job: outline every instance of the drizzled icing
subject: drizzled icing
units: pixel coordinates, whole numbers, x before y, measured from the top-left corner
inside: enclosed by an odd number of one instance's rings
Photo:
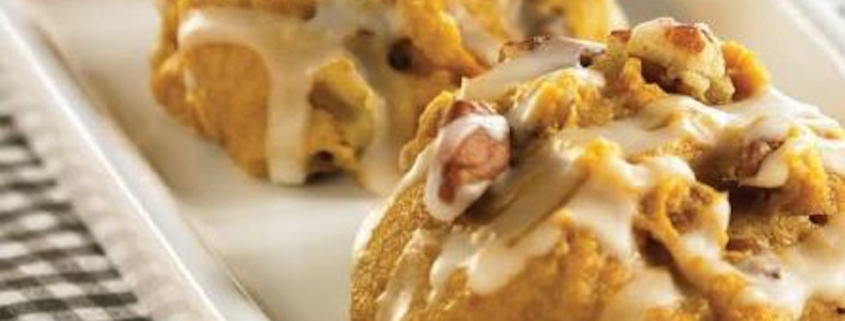
[[[414,232],[411,238],[403,250],[403,254],[397,259],[397,266],[395,274],[398,282],[392,282],[378,299],[380,308],[377,312],[375,320],[382,321],[398,321],[402,320],[409,310],[415,294],[414,290],[420,281],[424,279],[426,272],[420,262],[413,261],[413,257],[419,256],[428,248],[437,247],[439,236],[434,232],[419,230]]]
[[[387,14],[376,14],[376,8],[365,8],[334,1],[321,2],[316,16],[304,24],[299,18],[252,10],[228,8],[205,8],[192,11],[184,18],[179,31],[179,46],[185,49],[212,44],[232,44],[248,48],[257,54],[265,64],[270,83],[267,101],[267,135],[265,148],[270,178],[274,182],[294,184],[304,182],[307,177],[309,156],[304,145],[308,131],[307,124],[312,107],[308,98],[311,88],[311,78],[318,69],[336,60],[345,59],[354,62],[357,70],[367,66],[367,60],[361,60],[342,46],[343,39],[359,29],[378,30],[392,38],[395,18]],[[383,85],[394,80],[378,76],[385,74],[370,67],[369,81],[379,95],[371,93],[370,107],[374,124],[372,141],[361,158],[362,180],[367,187],[378,192],[390,189],[399,175],[393,159],[401,143],[389,127],[389,112],[386,104],[395,100],[409,100],[407,92]]]
[[[842,160],[845,155],[845,141],[840,138],[831,138],[827,136],[838,136],[842,134],[839,123],[821,113],[818,108],[795,100],[771,88],[765,93],[731,105],[725,106],[723,111],[733,116],[734,122],[747,126],[762,120],[767,122],[770,129],[765,131],[749,131],[749,136],[746,140],[761,139],[771,135],[773,130],[775,135],[786,136],[787,128],[793,128],[797,131],[796,135],[790,136],[780,149],[791,150],[793,155],[806,150],[814,149],[821,154],[826,169],[840,176],[845,176]],[[784,165],[787,160],[782,154],[776,153],[769,157]],[[763,166],[771,166],[777,169],[776,165],[766,165],[771,160],[767,157]],[[786,122],[777,126],[776,122]],[[774,121],[765,121],[772,118]]]
[[[547,115],[544,111],[544,104],[540,102],[544,97],[547,92],[543,86],[538,86],[528,91],[521,99],[517,98],[516,104],[506,115],[509,123],[512,128],[514,139],[520,145],[528,141],[531,137],[535,135],[540,123]],[[588,84],[601,88],[605,86],[605,80],[603,75],[599,72],[590,69],[574,68],[568,68],[561,70],[551,72],[538,78],[538,82],[542,82],[549,79],[555,79],[565,76],[572,76]]]
[[[640,197],[659,177],[674,176],[687,180],[694,176],[688,166],[682,161],[674,157],[651,158],[643,165],[633,165],[620,158],[612,158],[602,159],[591,173],[590,177],[567,203],[565,208],[570,214],[577,227],[592,231],[608,252],[627,263],[637,259],[632,231],[633,219],[639,212]]]
[[[796,317],[800,315],[809,299],[817,297],[833,300],[840,300],[845,294],[845,225],[845,221],[838,214],[828,225],[814,232],[800,243],[781,254],[765,253],[751,258],[746,264],[756,264],[765,269],[777,270],[779,278],[768,277],[758,270],[746,269],[741,272],[751,281],[751,287],[745,294],[745,299],[751,302],[760,302],[782,307]]]
[[[448,2],[448,8],[456,23],[460,32],[462,41],[466,47],[483,61],[486,65],[493,65],[498,58],[499,50],[505,41],[494,36],[485,30],[482,25],[469,14],[460,2]]]
[[[628,153],[636,154],[685,141],[711,146],[720,143],[720,135],[729,130],[740,130],[744,145],[759,140],[784,142],[765,158],[756,174],[740,182],[746,185],[767,188],[776,188],[784,185],[789,177],[789,160],[795,156],[810,152],[818,152],[827,170],[838,175],[843,175],[844,141],[825,137],[839,132],[838,122],[826,117],[814,107],[796,101],[772,89],[760,95],[738,103],[719,107],[709,107],[689,98],[676,96],[661,100],[647,106],[635,118],[616,121],[604,127],[564,130],[557,135],[575,142],[580,142],[599,135],[619,143]],[[727,275],[739,276],[750,282],[744,298],[750,302],[757,302],[783,308],[797,318],[810,298],[821,297],[836,300],[845,295],[845,247],[841,238],[845,233],[843,221],[838,215],[836,220],[814,233],[801,243],[779,255],[765,253],[735,267],[722,260],[721,243],[710,234],[695,232],[682,235],[677,246],[670,250],[682,266],[703,260],[709,268],[704,277],[698,276],[699,282],[704,283],[717,277]],[[712,211],[721,223],[713,229],[726,232],[729,210],[727,199],[715,203]],[[777,270],[779,277],[774,279],[757,270],[747,268],[748,264]],[[653,108],[668,108],[666,113],[654,113]],[[655,127],[650,124],[665,124]]]
[[[465,79],[461,87],[459,98],[470,100],[490,100],[499,97],[525,80],[534,78],[558,69],[579,66],[582,53],[589,51],[597,51],[602,50],[600,45],[588,41],[565,39],[550,41],[540,46],[529,54],[519,55],[504,62],[485,74],[471,79]]]
[[[582,142],[598,136],[617,142],[627,153],[636,154],[687,141],[711,147],[720,143],[721,135],[729,130],[740,130],[744,144],[759,140],[785,140],[783,144],[765,158],[756,174],[741,181],[745,185],[775,189],[785,184],[790,174],[788,162],[791,157],[812,151],[819,152],[827,170],[843,176],[841,161],[845,155],[842,140],[825,137],[826,133],[838,132],[838,124],[822,114],[814,107],[795,101],[772,89],[756,97],[729,106],[709,107],[687,97],[673,96],[644,107],[636,117],[615,121],[603,127],[562,130],[557,136],[572,142]],[[682,235],[677,245],[670,250],[683,269],[686,264],[690,270],[699,261],[706,262],[707,270],[696,278],[701,285],[721,276],[732,275],[741,277],[749,282],[744,298],[750,302],[757,302],[783,308],[797,318],[810,298],[819,297],[837,299],[845,295],[845,248],[841,238],[845,233],[845,226],[840,218],[820,230],[815,232],[804,242],[780,255],[770,253],[752,258],[753,264],[767,266],[779,270],[779,280],[768,277],[756,270],[733,266],[723,260],[721,246],[716,233],[693,232]],[[719,223],[712,231],[726,231],[730,208],[725,198],[714,204],[712,212]],[[663,112],[654,112],[656,107]]]
[[[222,8],[207,8],[189,13],[184,19],[179,30],[179,46],[185,49],[212,44],[233,44],[247,47],[254,51],[265,63],[271,85],[268,89],[268,97],[266,153],[271,181],[287,183],[303,183],[308,175],[304,143],[311,106],[307,98],[310,88],[307,79],[310,74],[329,60],[348,55],[334,45],[340,40],[316,28],[301,23],[297,18],[240,9]],[[302,41],[303,37],[311,41]]]
[[[578,185],[580,176],[575,162],[580,154],[576,151],[558,153],[550,146],[527,161],[528,165],[515,169],[504,178],[491,192],[495,195],[504,195],[516,192],[512,202],[506,204],[490,203],[485,208],[498,213],[495,219],[486,226],[475,231],[452,231],[443,242],[440,254],[433,263],[429,278],[433,289],[432,296],[436,296],[442,290],[448,279],[455,271],[462,268],[466,270],[468,278],[468,287],[479,293],[491,293],[504,284],[521,270],[526,260],[548,253],[560,238],[561,230],[551,223],[545,222],[545,218],[555,212]]]
[[[480,211],[497,213],[494,219],[480,228],[469,230],[456,228],[437,239],[440,251],[428,273],[429,301],[437,298],[452,275],[459,270],[466,272],[468,289],[478,295],[491,294],[505,285],[522,271],[529,260],[549,253],[566,233],[549,218],[553,213],[569,219],[576,228],[591,231],[607,251],[626,265],[631,271],[631,279],[607,302],[600,320],[640,320],[653,308],[676,308],[683,300],[683,295],[668,272],[643,262],[633,242],[633,218],[638,215],[641,198],[654,184],[675,178],[693,185],[697,178],[684,160],[671,156],[651,157],[638,164],[631,164],[621,156],[606,157],[593,164],[598,171],[579,163],[585,144],[595,141],[576,131],[595,130],[588,128],[557,133],[546,150],[524,160],[489,190],[489,203],[481,206]],[[701,214],[703,224],[677,235],[659,235],[677,264],[680,273],[697,287],[706,289],[723,277],[736,277],[747,282],[739,298],[741,302],[777,307],[797,318],[810,298],[838,299],[845,295],[845,220],[838,217],[797,245],[778,254],[767,252],[752,256],[745,261],[733,264],[722,258],[730,212],[727,195],[718,195]],[[640,119],[619,120],[606,127],[629,126],[628,131],[608,130],[594,136],[623,141],[618,145],[627,152],[653,150],[661,145],[687,141],[713,146],[720,143],[721,135],[728,130],[741,130],[743,140],[770,139],[788,139],[765,161],[777,163],[814,148],[828,159],[838,159],[837,149],[824,150],[824,144],[838,144],[838,140],[819,136],[836,128],[807,105],[796,105],[794,110],[778,110],[768,114],[763,107],[792,102],[776,92],[771,91],[744,103],[718,107],[708,107],[684,98],[671,97],[648,106],[641,111]],[[771,176],[789,175],[787,167],[772,169],[764,162],[758,175]],[[627,135],[635,135],[651,143],[633,146],[624,142]],[[782,181],[767,179],[762,181],[748,180],[747,184]],[[431,156],[422,156],[417,161],[430,162]],[[402,281],[394,276],[388,287]],[[771,271],[776,271],[778,278],[770,277]],[[791,142],[797,136],[801,144]],[[382,305],[382,309],[396,309]]]
[[[357,170],[358,178],[367,188],[380,193],[387,193],[401,177],[395,159],[401,146],[412,134],[416,119],[412,112],[415,91],[413,78],[390,68],[386,58],[389,46],[405,36],[402,18],[390,2],[363,2],[343,0],[318,1],[314,16],[307,20],[264,11],[226,7],[204,7],[185,12],[178,31],[178,44],[181,50],[190,50],[195,47],[218,44],[230,44],[246,48],[254,52],[264,64],[269,78],[267,101],[267,127],[265,151],[270,179],[274,182],[292,184],[302,183],[307,179],[310,156],[306,145],[311,107],[308,99],[315,72],[333,61],[344,60],[352,62],[370,92],[367,108],[373,121],[372,138],[360,156],[360,166]],[[507,40],[501,37],[520,37],[521,33],[520,21],[503,20],[505,31],[511,35],[494,35],[459,2],[449,1],[445,17],[458,28],[464,46],[478,58],[489,65],[494,63],[501,45]],[[375,49],[367,48],[377,54],[357,52],[345,42],[360,32],[375,35]],[[520,1],[509,1],[496,6],[504,13],[511,15],[521,7]],[[189,89],[197,87],[189,69],[184,71],[185,84]]]
[[[691,143],[711,148],[721,143],[724,134],[733,130],[740,130],[741,138],[746,145],[758,140],[786,140],[778,149],[766,157],[755,176],[743,179],[742,183],[749,186],[772,188],[783,186],[789,176],[787,162],[790,157],[815,149],[820,153],[827,169],[840,175],[845,175],[845,166],[838,160],[845,159],[845,141],[825,137],[826,133],[833,133],[837,131],[838,122],[824,116],[817,108],[796,101],[771,88],[762,94],[737,103],[725,106],[707,106],[687,96],[670,96],[656,101],[643,107],[636,116],[613,121],[603,126],[563,129],[557,135],[573,142],[582,142],[598,137],[603,137],[620,145],[627,154],[635,155],[684,143]],[[797,131],[797,135],[787,137],[792,128]]]
[[[415,183],[425,178],[430,164],[432,163],[435,153],[431,145],[429,145],[418,155],[411,169],[403,177],[397,185],[396,191],[379,207],[367,215],[364,221],[360,226],[353,245],[353,255],[356,260],[361,256],[375,229],[386,213],[389,206],[394,203],[399,194],[409,188]]]
[[[670,308],[682,301],[682,295],[667,271],[654,268],[641,268],[631,277],[631,281],[618,293],[611,298],[598,321],[613,321],[624,320],[635,321],[644,319],[648,310],[654,308]]]
[[[690,98],[678,96],[660,100],[648,105],[644,106],[637,116],[615,121],[603,126],[564,129],[558,135],[564,139],[576,142],[581,142],[598,137],[603,137],[620,145],[627,154],[638,154],[652,150],[662,146],[672,145],[687,140],[702,144],[713,145],[718,141],[717,133],[726,125],[728,115],[714,111]]]
[[[426,300],[434,300],[443,292],[450,277],[459,270],[463,270],[467,277],[466,286],[474,293],[481,295],[494,293],[522,271],[528,260],[548,254],[563,237],[565,232],[551,217],[566,218],[577,228],[592,231],[604,247],[620,260],[635,267],[635,274],[653,279],[663,289],[675,289],[672,280],[650,269],[638,256],[632,238],[632,221],[638,210],[640,199],[654,184],[664,178],[673,177],[683,180],[694,180],[694,175],[689,167],[678,158],[668,156],[651,159],[640,165],[629,164],[618,153],[600,158],[597,163],[587,163],[583,146],[571,146],[568,142],[554,139],[534,155],[524,159],[522,165],[516,167],[491,188],[491,202],[477,210],[497,215],[492,221],[477,229],[469,230],[456,227],[437,239],[440,249],[428,273],[428,283],[431,287]],[[651,290],[647,295],[620,294],[613,304],[623,310],[638,302],[674,304],[678,295]],[[388,285],[388,292],[411,281],[397,275],[405,267],[400,263]],[[396,299],[393,306],[381,304],[380,311],[403,311],[404,300]],[[633,282],[622,291],[639,291],[643,284]],[[431,155],[417,159],[424,161],[431,161]]]
[[[466,273],[467,289],[478,296],[495,293],[518,275],[530,260],[547,254],[562,242],[568,230],[560,228],[560,220],[564,219],[577,229],[590,231],[607,253],[621,262],[630,272],[630,280],[606,302],[600,320],[640,320],[651,308],[676,308],[684,299],[683,293],[666,268],[651,266],[642,259],[634,241],[634,220],[640,215],[642,198],[657,184],[676,180],[690,186],[696,184],[695,174],[685,160],[672,156],[648,156],[635,164],[628,161],[626,156],[660,154],[663,150],[690,144],[701,148],[704,153],[718,153],[726,145],[749,145],[757,141],[779,142],[765,157],[754,175],[741,178],[740,184],[762,188],[779,188],[786,184],[790,176],[790,162],[807,153],[817,154],[830,174],[845,175],[845,143],[838,122],[826,117],[815,107],[798,102],[771,88],[753,97],[725,106],[708,106],[688,97],[671,95],[643,106],[635,115],[614,120],[602,126],[563,129],[551,136],[539,151],[522,156],[505,176],[487,188],[485,202],[473,206],[466,215],[476,211],[495,215],[493,219],[476,228],[452,226],[435,240],[440,249],[428,273],[428,303],[442,294],[451,277],[460,270]],[[797,320],[810,299],[839,300],[845,295],[845,219],[836,214],[827,225],[812,232],[798,244],[780,251],[753,254],[743,261],[732,263],[723,258],[731,212],[727,194],[719,194],[710,198],[697,215],[696,225],[677,232],[648,231],[669,251],[680,277],[706,292],[726,277],[744,281],[738,297],[731,304],[763,305],[785,311]],[[479,78],[464,81],[461,98],[496,100],[520,83],[558,72],[541,52],[538,60],[523,64],[517,57]],[[532,118],[539,103],[530,92],[514,102],[507,119],[518,140],[536,126]],[[612,141],[621,151],[584,161],[585,149],[598,140]],[[434,160],[430,146],[417,160],[409,179],[417,181],[426,174],[419,172]],[[560,60],[567,60],[568,71],[584,71],[564,55]],[[387,288],[403,282],[394,275]],[[381,309],[396,309],[382,305]]]

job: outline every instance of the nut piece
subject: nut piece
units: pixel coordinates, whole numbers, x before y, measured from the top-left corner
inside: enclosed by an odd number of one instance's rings
[[[499,53],[499,63],[501,63],[544,50],[556,50],[556,52],[562,54],[572,50],[578,55],[580,66],[585,67],[591,65],[595,58],[605,52],[604,46],[587,41],[561,37],[556,37],[545,35],[531,37],[522,41],[515,41],[506,43],[501,49]]]
[[[429,148],[433,148],[434,157],[430,164],[426,186],[425,204],[430,214],[438,220],[451,221],[462,213],[485,192],[488,187],[508,168],[511,154],[508,123],[504,117],[495,113],[489,106],[477,102],[457,101],[444,113],[437,137]]]
[[[677,48],[694,55],[703,51],[708,43],[706,37],[708,34],[705,29],[692,25],[686,25],[682,24],[667,28],[665,31],[665,37]]]
[[[726,72],[726,67],[721,48],[721,43],[712,33],[706,25],[697,24],[693,25],[679,23],[671,19],[658,19],[638,26],[625,36],[616,35],[617,38],[628,39],[626,46],[628,53],[643,60],[644,65],[660,70],[659,82],[667,91],[689,95],[703,102],[719,104],[728,102],[735,91]]]
[[[789,171],[785,157],[795,148],[795,144],[788,139],[791,131],[790,121],[780,117],[764,117],[756,120],[743,129],[742,149],[731,171],[732,176],[739,181],[741,185],[765,188],[772,188],[779,187],[786,183],[789,176]]]
[[[744,148],[734,169],[734,176],[740,179],[752,177],[758,173],[764,160],[773,152],[778,149],[782,142],[776,141],[759,140],[753,142]]]
[[[456,190],[463,186],[480,182],[491,181],[507,169],[510,158],[510,147],[507,141],[503,142],[498,141],[491,137],[485,129],[479,128],[466,137],[453,153],[450,159],[444,164],[442,185],[440,186],[438,194],[445,202],[455,202]]]

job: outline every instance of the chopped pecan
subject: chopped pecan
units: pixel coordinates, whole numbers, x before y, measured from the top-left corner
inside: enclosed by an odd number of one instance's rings
[[[779,148],[782,143],[781,141],[756,140],[744,148],[734,168],[734,176],[741,179],[751,177],[757,174],[764,160],[773,152]]]
[[[669,41],[672,44],[679,49],[695,54],[703,51],[708,42],[704,31],[700,28],[694,25],[684,24],[679,24],[666,28],[665,32],[665,36]]]
[[[720,47],[720,41],[711,34],[707,26],[698,24],[694,25],[680,23],[671,19],[659,19],[639,25],[631,30],[630,39],[624,44],[628,55],[641,59],[644,65],[650,64],[660,66],[664,73],[658,78],[664,80],[659,83],[665,90],[690,96],[708,104],[723,104],[729,102],[734,90],[729,78],[726,74],[725,63]]]
[[[478,182],[492,180],[507,169],[510,158],[510,147],[507,141],[503,142],[497,140],[492,137],[483,129],[479,128],[467,136],[454,151],[451,158],[444,164],[443,181],[438,193],[442,199],[448,202],[454,201],[456,190],[461,186]]]
[[[456,101],[441,117],[440,127],[434,143],[434,157],[428,173],[425,202],[430,214],[439,220],[450,221],[462,213],[485,192],[488,186],[508,168],[511,154],[508,123],[504,117],[494,112],[490,106],[480,103],[465,101]]]

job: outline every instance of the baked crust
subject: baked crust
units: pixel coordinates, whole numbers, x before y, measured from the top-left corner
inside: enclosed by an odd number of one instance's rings
[[[501,10],[477,0],[325,1],[303,0],[242,1],[238,0],[169,0],[162,4],[162,30],[152,60],[152,90],[157,101],[173,116],[202,135],[221,144],[235,163],[254,177],[269,177],[268,143],[268,100],[272,99],[270,87],[277,86],[266,62],[254,49],[239,43],[220,42],[191,46],[180,44],[179,34],[193,14],[213,9],[232,9],[307,23],[316,16],[321,5],[330,3],[367,8],[385,6],[384,15],[395,15],[398,21],[405,21],[387,38],[363,29],[346,37],[337,47],[343,47],[348,53],[335,62],[319,67],[325,77],[320,92],[308,95],[314,111],[309,118],[303,146],[307,173],[331,172],[340,168],[353,173],[359,180],[363,180],[361,160],[374,142],[355,138],[373,136],[374,126],[385,126],[398,147],[413,136],[417,118],[425,104],[439,92],[456,86],[461,76],[475,75],[487,69],[491,63],[472,49],[461,19],[471,19],[485,36],[502,42],[517,36],[512,29],[518,24],[506,20]],[[565,28],[576,36],[593,37],[615,24],[624,23],[611,0],[595,1],[537,1],[530,4],[545,11],[537,19],[561,19],[560,10],[567,9],[564,16]],[[368,99],[385,99],[389,106],[387,125],[375,125]],[[388,75],[397,88],[407,92],[393,100],[373,83],[379,74]],[[308,75],[288,74],[290,78],[312,81]],[[536,32],[558,32],[562,30],[539,29],[546,24],[538,24]],[[375,94],[370,98],[362,97],[360,92],[369,90]],[[298,42],[316,41],[303,36]],[[455,6],[461,6],[462,11],[455,13]]]

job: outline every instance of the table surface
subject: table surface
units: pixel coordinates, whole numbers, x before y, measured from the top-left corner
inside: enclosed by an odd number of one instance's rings
[[[0,85],[0,320],[59,320],[63,321],[150,320],[145,310],[69,204],[61,186],[56,183],[54,176],[34,153],[4,106],[4,88]],[[837,19],[813,19],[841,52],[845,56],[845,0],[795,0],[807,2],[802,6],[811,17],[837,17]]]

